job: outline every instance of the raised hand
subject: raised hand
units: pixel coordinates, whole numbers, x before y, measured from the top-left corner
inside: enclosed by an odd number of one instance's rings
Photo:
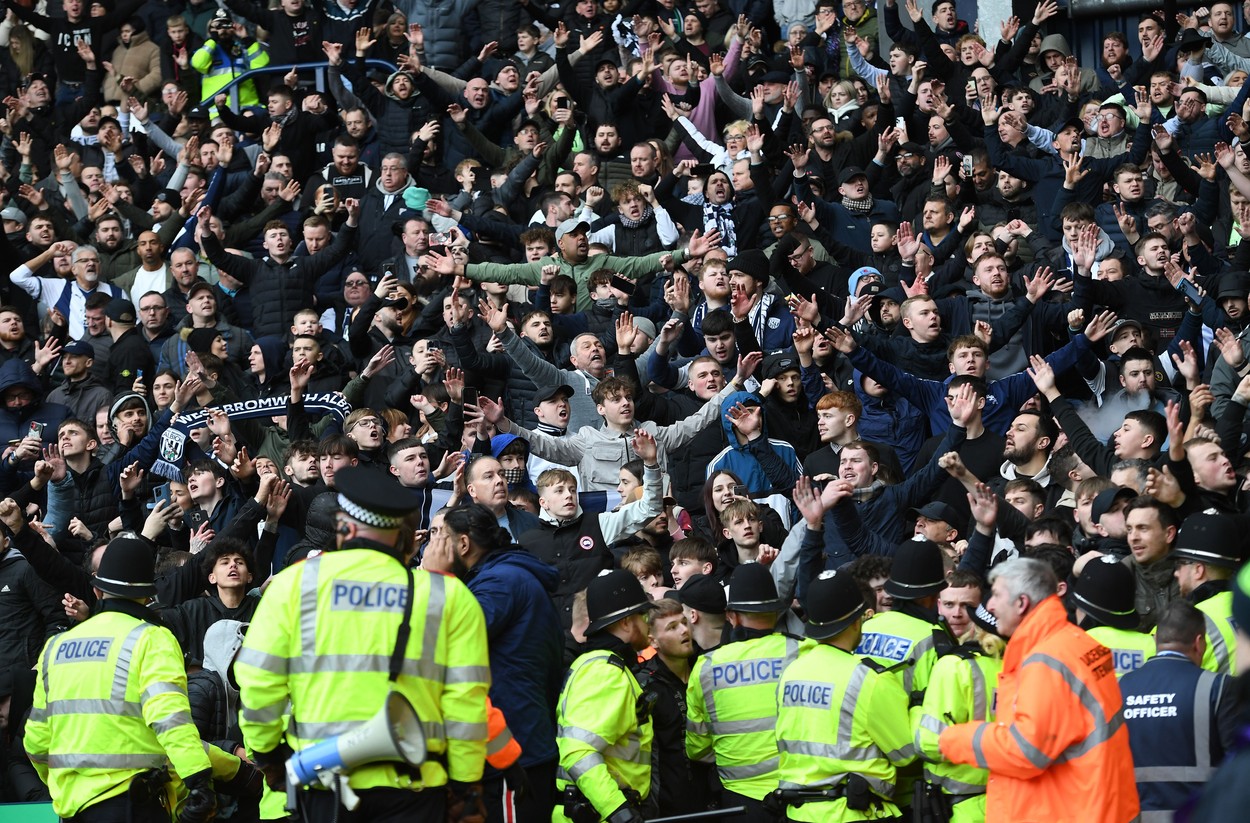
[[[1119,318],[1113,311],[1104,311],[1094,317],[1087,326],[1084,332],[1087,338],[1091,343],[1095,343],[1104,338],[1114,327]]]
[[[1035,355],[1029,357],[1030,365],[1027,372],[1041,394],[1051,399],[1058,395],[1053,367],[1042,357]]]
[[[635,429],[632,444],[632,448],[645,465],[653,466],[658,465],[658,447],[654,435],[640,426]]]

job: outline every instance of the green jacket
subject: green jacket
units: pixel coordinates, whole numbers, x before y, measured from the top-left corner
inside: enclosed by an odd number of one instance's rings
[[[539,285],[541,278],[541,271],[544,266],[554,264],[560,266],[560,273],[572,277],[577,283],[577,307],[579,311],[589,310],[593,302],[590,297],[589,282],[592,273],[602,269],[609,269],[624,277],[635,279],[645,274],[656,272],[662,267],[660,261],[666,254],[672,254],[675,265],[687,260],[687,253],[683,250],[658,252],[640,257],[620,257],[606,254],[589,257],[581,264],[571,264],[558,255],[547,257],[531,263],[509,264],[487,263],[468,264],[465,268],[465,275],[472,280],[509,284]]]

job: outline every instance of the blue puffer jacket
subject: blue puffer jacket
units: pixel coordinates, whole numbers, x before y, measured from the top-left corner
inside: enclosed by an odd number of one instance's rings
[[[551,596],[560,580],[557,570],[516,546],[488,556],[471,570],[465,582],[480,604],[485,617],[490,654],[491,684],[489,695],[492,702],[503,713],[509,728],[522,747],[519,763],[524,767],[552,762],[558,757],[554,709],[562,683],[562,627]]]
[[[722,401],[721,424],[729,445],[710,461],[707,468],[708,478],[718,471],[732,471],[748,489],[752,497],[762,497],[775,492],[788,493],[803,471],[795,450],[789,442],[769,438],[766,423],[762,424],[761,436],[746,444],[739,443],[733,431],[732,421],[726,415],[737,403],[762,405],[759,396],[749,392],[733,392]]]

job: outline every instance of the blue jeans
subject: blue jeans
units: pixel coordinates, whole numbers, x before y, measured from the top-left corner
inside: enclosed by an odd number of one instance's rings
[[[58,107],[71,104],[82,97],[84,83],[69,83],[61,81],[57,83],[54,105]]]

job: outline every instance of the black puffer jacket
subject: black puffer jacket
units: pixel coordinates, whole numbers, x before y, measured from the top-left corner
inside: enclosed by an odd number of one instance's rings
[[[328,248],[308,257],[292,257],[285,263],[277,263],[270,258],[250,259],[227,253],[215,235],[205,237],[202,248],[211,263],[249,286],[253,301],[253,332],[256,337],[285,334],[295,314],[302,309],[314,307],[315,283],[325,272],[341,260],[356,244],[357,228],[344,224]]]
[[[243,641],[246,623],[236,620],[220,620],[209,629],[204,639],[204,657],[202,669],[188,676],[188,692],[192,718],[202,739],[222,745],[217,741],[241,741],[241,734],[238,728],[238,689],[232,684],[229,674],[230,666]],[[235,748],[222,746],[226,751],[233,752]]]
[[[506,416],[526,428],[535,428],[539,424],[534,412],[538,387],[507,354],[486,351],[472,327],[467,326],[461,329],[453,329],[448,332],[462,367],[478,376],[483,381],[478,384],[485,391],[486,380],[492,384],[500,378],[505,382],[503,395]],[[522,337],[522,343],[540,357],[550,362],[550,356],[531,341]]]
[[[67,622],[60,595],[39,578],[29,563],[19,552],[9,547],[0,558],[0,669],[16,665],[31,667],[37,662],[40,651],[48,638],[64,629]]]
[[[67,470],[67,478],[71,479],[74,485],[74,507],[72,511],[87,527],[95,535],[107,535],[107,525],[118,513],[115,489],[116,481],[103,463],[94,457],[84,472],[79,474]]]
[[[392,92],[393,83],[399,72],[389,75],[384,87],[385,93],[380,92],[366,79],[363,65],[345,61],[341,68],[342,73],[352,84],[352,92],[364,105],[374,117],[381,153],[398,152],[407,155],[411,144],[412,134],[431,118],[432,108],[431,102],[420,94],[415,83],[410,97],[401,99]],[[335,70],[331,67],[331,82]]]

